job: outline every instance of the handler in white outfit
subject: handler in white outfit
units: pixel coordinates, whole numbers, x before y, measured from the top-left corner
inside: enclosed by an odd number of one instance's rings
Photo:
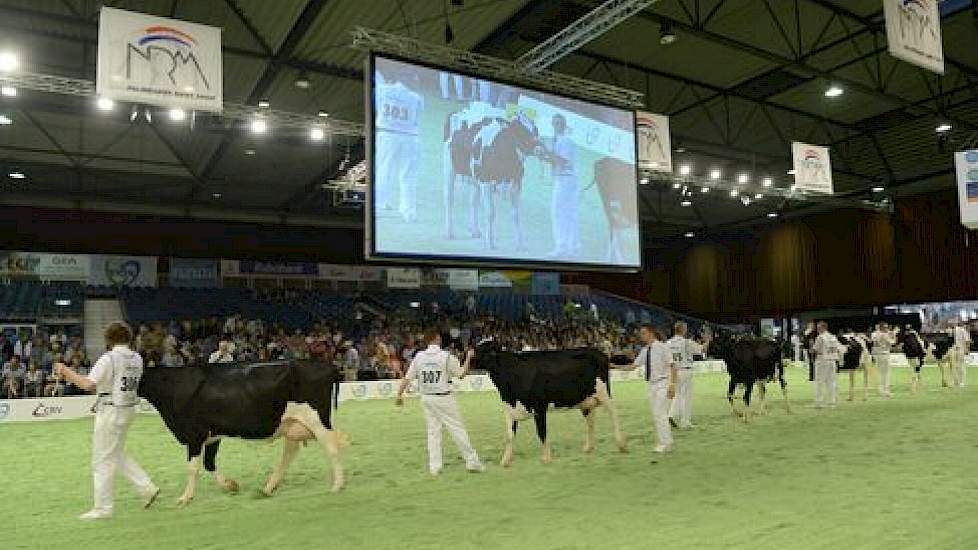
[[[467,354],[464,368],[460,366],[458,360],[448,352],[441,349],[441,337],[438,329],[430,329],[424,334],[429,348],[416,354],[397,392],[396,404],[400,407],[403,403],[403,394],[407,389],[411,381],[416,379],[427,424],[427,445],[429,457],[429,472],[433,475],[439,475],[443,467],[441,438],[443,427],[447,429],[465,460],[466,468],[469,472],[480,472],[484,470],[477,453],[472,446],[466,431],[455,399],[452,393],[451,379],[464,377],[468,371],[473,352]]]
[[[895,344],[895,339],[886,322],[877,323],[877,329],[872,333],[871,338],[873,346],[872,353],[875,362],[879,370],[879,392],[882,397],[891,397],[890,386],[890,365],[889,363],[891,347]]]
[[[421,112],[424,108],[424,101],[421,95],[407,87],[397,78],[391,84],[385,83],[377,85],[375,112],[376,134],[376,152],[378,156],[378,170],[374,200],[381,210],[391,209],[396,189],[399,194],[399,212],[405,221],[412,222],[417,218],[417,170],[421,149],[419,130]]]
[[[687,429],[693,428],[692,419],[693,356],[704,353],[704,346],[686,337],[687,331],[687,326],[685,322],[680,321],[675,323],[673,328],[674,336],[666,342],[673,363],[677,370],[677,382],[669,413],[669,421],[678,428]],[[708,345],[709,339],[704,343]]]
[[[555,184],[552,202],[552,224],[555,247],[550,256],[557,258],[573,258],[579,251],[579,238],[578,215],[579,207],[577,177],[575,170],[576,155],[574,142],[567,134],[567,121],[561,114],[554,114],[552,121],[554,132],[554,142],[552,163]]]
[[[654,452],[661,453],[671,452],[674,447],[673,439],[669,422],[669,410],[670,400],[675,397],[677,370],[668,346],[660,339],[655,329],[649,323],[640,327],[639,336],[646,345],[635,359],[633,366],[643,369],[645,379],[648,383],[649,402],[657,438],[657,444],[654,448]]]
[[[159,489],[140,466],[124,452],[126,437],[139,401],[137,391],[143,368],[142,358],[128,347],[133,333],[125,323],[116,322],[109,325],[105,332],[105,340],[111,349],[101,356],[87,377],[76,373],[59,362],[55,367],[55,373],[75,385],[88,392],[96,391],[98,395],[92,446],[92,457],[94,484],[94,508],[80,517],[84,520],[94,520],[111,518],[113,511],[113,495],[114,479],[117,467],[133,485],[143,499],[144,507],[148,508],[155,500],[159,493]]]
[[[972,340],[968,331],[961,323],[956,323],[953,329],[953,333],[954,343],[952,361],[952,378],[953,382],[956,386],[961,388],[965,387],[967,368],[967,358],[969,353]]]
[[[827,330],[827,323],[822,321],[817,324],[817,335],[813,349],[815,361],[815,408],[821,408],[827,404],[833,408],[837,405],[837,374],[838,364],[842,356],[842,345],[834,335]]]

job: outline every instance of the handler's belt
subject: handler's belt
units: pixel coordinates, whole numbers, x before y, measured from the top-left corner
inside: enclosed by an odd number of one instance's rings
[[[111,393],[103,393],[97,395],[97,399],[95,405],[92,409],[96,409],[100,406],[105,405],[116,407],[128,408],[135,407],[137,404],[121,405],[115,405],[111,400]]]
[[[423,394],[421,395],[434,396],[446,396],[451,395],[451,392],[444,392],[440,393],[433,393]]]

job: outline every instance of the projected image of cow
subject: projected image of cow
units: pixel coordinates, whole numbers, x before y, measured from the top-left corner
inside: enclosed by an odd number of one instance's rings
[[[371,248],[367,254],[376,257],[497,262],[573,264],[629,268],[640,267],[633,116],[631,112],[380,57],[373,58],[372,107],[372,192],[370,214]]]

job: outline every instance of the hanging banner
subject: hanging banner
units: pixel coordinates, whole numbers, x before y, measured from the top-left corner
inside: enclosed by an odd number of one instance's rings
[[[535,295],[561,295],[560,274],[555,272],[541,272],[532,274],[531,287],[531,293]]]
[[[169,258],[169,286],[189,288],[216,288],[221,286],[220,264],[217,260],[207,259],[193,259]]]
[[[817,193],[830,194],[834,192],[829,148],[796,142],[792,142],[792,150],[795,185],[798,190]]]
[[[672,172],[671,142],[668,116],[654,114],[642,111],[636,111],[636,126],[638,146],[638,165],[640,169],[661,172]]]
[[[479,274],[478,270],[470,269],[448,269],[448,284],[451,289],[465,291],[476,291],[479,287]]]
[[[884,10],[889,54],[896,58],[943,75],[945,71],[942,41],[941,22],[938,0],[884,0]]]
[[[102,7],[100,14],[97,59],[96,93],[101,97],[164,107],[221,112],[223,103],[221,32],[220,28],[112,8]]]
[[[87,281],[90,273],[90,259],[88,255],[33,253],[0,251],[0,276],[34,278],[32,279],[55,281]]]
[[[970,229],[978,229],[978,150],[956,152],[955,159],[961,224]]]
[[[479,286],[485,288],[507,288],[512,287],[512,281],[501,271],[492,270],[490,271],[479,271]]]
[[[366,281],[370,282],[381,281],[384,273],[383,268],[371,266],[363,266],[332,264],[319,264],[319,278],[324,280],[347,281]]]
[[[157,257],[126,256],[92,255],[91,260],[91,268],[88,283],[94,286],[135,287],[157,287]]]
[[[237,274],[241,276],[302,277],[319,277],[319,268],[318,264],[310,262],[266,261],[241,260],[237,262]]]
[[[417,268],[391,268],[386,268],[387,278],[387,284],[388,288],[395,288],[416,289],[421,287],[422,279],[421,270]]]

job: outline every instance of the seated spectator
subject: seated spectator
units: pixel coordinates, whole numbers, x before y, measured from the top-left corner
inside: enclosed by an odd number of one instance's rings
[[[19,398],[21,395],[21,390],[25,376],[26,370],[21,362],[21,358],[16,355],[12,355],[9,361],[5,363],[2,371],[3,387],[8,399]]]
[[[25,397],[42,397],[43,395],[44,377],[43,372],[35,362],[29,366],[25,376],[24,391]]]
[[[233,351],[233,343],[227,340],[223,340],[219,343],[217,351],[213,352],[208,359],[208,363],[212,364],[225,363],[231,363],[235,362],[235,359]]]

